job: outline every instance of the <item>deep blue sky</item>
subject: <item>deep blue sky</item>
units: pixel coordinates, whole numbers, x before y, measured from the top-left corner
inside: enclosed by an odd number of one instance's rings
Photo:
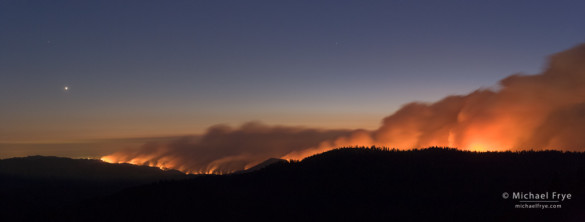
[[[0,142],[29,141],[51,141],[117,137],[169,135],[200,133],[207,127],[216,123],[239,124],[254,119],[270,124],[301,125],[326,128],[375,128],[383,118],[409,101],[434,101],[451,94],[465,94],[481,87],[493,87],[501,78],[514,73],[537,73],[543,68],[547,56],[585,41],[585,1],[314,1],[40,1],[0,0]],[[64,86],[70,86],[69,92],[62,91]]]

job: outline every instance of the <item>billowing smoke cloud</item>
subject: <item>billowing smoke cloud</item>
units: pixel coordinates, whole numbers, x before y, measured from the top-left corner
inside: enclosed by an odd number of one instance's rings
[[[543,73],[535,75],[513,75],[501,80],[499,89],[481,89],[466,95],[450,96],[434,103],[409,103],[383,120],[380,128],[373,131],[358,130],[352,131],[326,131],[281,127],[271,127],[255,124],[248,124],[239,129],[220,127],[212,127],[201,141],[191,141],[187,138],[168,144],[148,144],[142,149],[132,153],[116,153],[104,158],[113,162],[135,162],[141,164],[162,165],[185,171],[237,170],[270,157],[278,157],[298,159],[341,146],[368,146],[373,145],[405,149],[433,146],[446,146],[477,151],[535,149],[585,150],[585,44],[551,56],[548,66]]]
[[[413,103],[407,104],[393,114],[384,119],[380,128],[370,133],[359,132],[352,135],[325,142],[323,146],[306,150],[298,150],[290,153],[284,158],[300,158],[336,147],[350,145],[373,145],[407,149],[434,146],[446,146],[478,151],[497,150],[550,149],[585,151],[585,44],[583,44],[551,56],[548,66],[543,73],[536,75],[513,75],[501,80],[498,90],[480,89],[467,95],[447,97],[435,103]]]
[[[122,162],[176,169],[186,172],[197,173],[225,173],[248,168],[269,158],[282,156],[294,150],[318,146],[322,141],[350,134],[350,131],[338,130],[321,130],[296,127],[272,126],[267,126],[260,123],[251,122],[243,125],[239,128],[233,128],[222,125],[213,126],[201,137],[184,137],[168,143],[148,143],[137,150],[126,150],[102,157],[103,161],[120,163]]]

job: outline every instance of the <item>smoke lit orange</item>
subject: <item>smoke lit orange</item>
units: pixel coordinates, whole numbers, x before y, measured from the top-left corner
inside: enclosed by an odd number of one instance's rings
[[[500,86],[497,90],[481,89],[467,95],[449,96],[435,103],[413,103],[407,104],[393,114],[385,118],[377,130],[332,131],[287,127],[271,127],[255,123],[244,124],[239,130],[221,126],[212,127],[203,137],[202,141],[191,141],[187,138],[167,144],[147,144],[140,150],[119,152],[103,157],[104,162],[129,163],[176,169],[186,172],[203,173],[231,172],[272,157],[280,157],[288,159],[299,159],[338,147],[347,146],[377,146],[404,149],[420,148],[434,146],[446,146],[475,151],[491,151],[533,149],[555,149],[583,151],[585,147],[585,69],[585,45],[580,45],[566,51],[553,55],[548,66],[543,73],[535,75],[512,75],[500,81]]]

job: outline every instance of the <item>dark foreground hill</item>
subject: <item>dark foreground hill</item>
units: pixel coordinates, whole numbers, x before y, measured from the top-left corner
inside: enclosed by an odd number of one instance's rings
[[[82,200],[111,194],[126,188],[155,182],[161,180],[175,180],[184,179],[192,177],[178,171],[170,170],[162,170],[158,168],[125,164],[111,164],[98,160],[76,159],[40,156],[30,156],[32,157],[14,158],[0,160],[0,222],[4,219],[21,220],[45,220],[47,215],[65,208],[70,208]]]
[[[483,221],[585,221],[585,154],[560,152],[556,151],[477,153],[438,148],[409,151],[396,151],[348,148],[335,150],[307,158],[300,162],[277,161],[261,170],[249,173],[219,176],[203,176],[187,180],[161,182],[125,190],[116,194],[92,200],[51,216],[56,220],[88,221],[266,221]],[[557,202],[521,202],[513,196],[521,193],[548,194],[547,201],[558,201],[552,197],[553,192],[571,194],[571,199]],[[545,205],[556,209],[532,209],[527,207],[541,207]]]

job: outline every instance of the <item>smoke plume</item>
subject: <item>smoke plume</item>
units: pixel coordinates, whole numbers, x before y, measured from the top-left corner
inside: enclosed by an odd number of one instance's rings
[[[128,163],[175,169],[191,173],[227,173],[248,168],[269,158],[282,156],[297,149],[318,146],[322,141],[350,134],[350,131],[338,130],[326,130],[308,129],[299,127],[267,126],[260,123],[253,122],[245,124],[238,128],[233,128],[223,125],[211,126],[202,137],[184,137],[168,143],[160,143],[154,142],[145,144],[139,150],[126,150],[102,157],[105,162]]]
[[[371,131],[360,130],[348,131],[324,131],[285,127],[272,127],[256,124],[247,124],[238,129],[233,129],[226,127],[212,127],[200,141],[191,141],[187,138],[168,144],[148,144],[134,153],[115,153],[104,158],[113,162],[135,162],[139,164],[162,165],[181,170],[201,172],[230,171],[244,168],[254,163],[270,157],[281,157],[291,159],[299,159],[334,148],[342,146],[368,146],[372,145],[405,149],[435,146],[445,146],[477,151],[487,151],[535,149],[549,149],[585,151],[585,43],[570,49],[550,56],[548,67],[542,73],[535,75],[515,74],[501,80],[498,89],[479,89],[467,95],[449,96],[435,103],[413,103],[407,104],[393,114],[383,119],[382,124],[377,130]]]

